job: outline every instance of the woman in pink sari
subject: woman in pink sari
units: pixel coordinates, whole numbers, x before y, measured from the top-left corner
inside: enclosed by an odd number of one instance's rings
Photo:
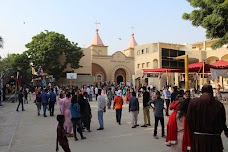
[[[62,100],[62,110],[61,108],[62,113],[65,117],[64,128],[66,131],[68,137],[73,137],[72,130],[73,124],[72,126],[71,117],[70,109],[69,109],[71,102],[71,98],[69,97],[71,97],[70,93],[67,93],[65,98],[63,99]]]

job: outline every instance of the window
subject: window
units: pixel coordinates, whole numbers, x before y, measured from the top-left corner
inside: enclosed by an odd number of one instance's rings
[[[147,62],[147,67],[150,67],[150,62]]]
[[[140,68],[140,64],[138,64],[137,66],[138,70]]]
[[[158,52],[158,50],[157,49],[153,49],[153,53]]]
[[[146,53],[149,53],[149,48],[146,48]]]
[[[101,75],[97,75],[96,80],[98,82],[102,82],[102,76]]]
[[[146,67],[145,66],[145,63],[142,63],[142,68]]]
[[[140,50],[138,50],[137,53],[137,55],[140,55]]]
[[[142,49],[142,54],[144,54],[144,49]]]

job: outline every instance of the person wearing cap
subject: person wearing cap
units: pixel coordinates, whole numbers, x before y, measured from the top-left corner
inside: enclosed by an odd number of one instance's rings
[[[115,96],[114,100],[113,109],[117,110],[116,111],[116,118],[117,124],[118,122],[120,126],[121,124],[121,119],[122,111],[123,99],[121,95],[122,95],[122,91],[120,90],[117,91],[117,96]]]
[[[64,115],[57,115],[58,126],[57,127],[57,132],[56,147],[56,152],[60,151],[59,150],[58,146],[58,142],[62,147],[64,151],[65,152],[71,152],[70,148],[69,147],[68,140],[66,134],[66,132],[63,125],[64,125],[64,121],[65,121]]]
[[[144,85],[143,90],[143,109],[144,121],[144,125],[140,126],[143,127],[151,126],[150,119],[149,104],[148,104],[150,100],[150,93],[148,92],[146,87]]]

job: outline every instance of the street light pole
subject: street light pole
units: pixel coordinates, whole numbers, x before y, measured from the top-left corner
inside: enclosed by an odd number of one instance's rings
[[[189,76],[188,61],[188,54],[180,56],[173,58],[176,60],[184,59],[185,67],[184,65],[185,69],[185,90],[186,92],[189,88]]]
[[[186,92],[189,88],[189,76],[188,63],[188,56],[186,53],[185,57],[184,62],[185,60],[185,90]]]

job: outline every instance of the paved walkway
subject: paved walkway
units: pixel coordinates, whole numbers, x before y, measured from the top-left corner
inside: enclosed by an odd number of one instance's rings
[[[75,142],[72,138],[68,138],[71,150],[74,151],[87,152],[92,151],[107,152],[114,152],[118,151],[122,152],[126,151],[137,152],[152,152],[150,151],[159,152],[166,152],[170,149],[164,145],[165,138],[159,138],[157,141],[153,137],[153,127],[143,128],[139,127],[134,129],[131,128],[130,121],[130,115],[128,112],[127,105],[124,105],[122,121],[122,126],[118,125],[115,121],[115,110],[109,110],[105,113],[104,117],[105,129],[102,131],[97,131],[98,126],[97,115],[97,104],[95,100],[91,104],[93,115],[91,127],[92,133],[84,132],[84,135],[88,138],[85,140],[80,140]],[[25,105],[25,110],[27,111],[17,113],[15,110],[17,103],[5,103],[4,107],[0,109],[0,152],[35,152],[39,151],[44,152],[55,152],[56,136],[56,130],[57,122],[55,117],[49,117],[45,118],[41,116],[38,117],[36,113],[36,107],[34,103],[30,103]],[[225,147],[225,151],[228,151],[228,145],[224,144],[228,142],[228,139],[223,136],[223,142]],[[143,124],[143,114],[140,110],[139,119],[139,124]],[[154,121],[153,116],[151,111],[151,116],[152,126]],[[161,132],[159,127],[158,136],[161,137]],[[55,114],[55,115],[59,113],[58,107]],[[167,122],[167,117],[164,121]],[[63,150],[60,147],[60,152]]]

